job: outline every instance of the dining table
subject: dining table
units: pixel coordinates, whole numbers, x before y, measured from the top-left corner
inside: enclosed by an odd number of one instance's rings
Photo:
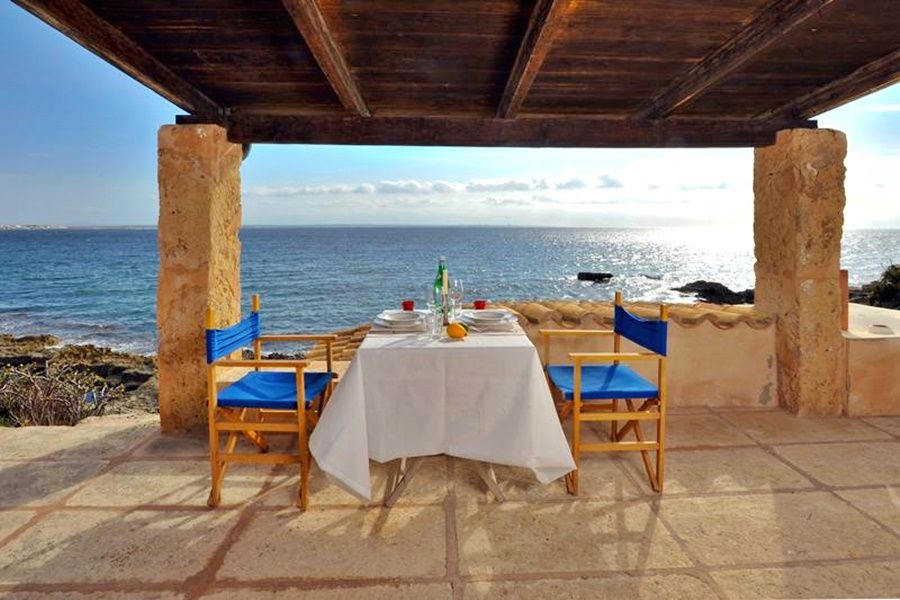
[[[538,481],[546,485],[576,468],[551,395],[537,351],[518,323],[510,331],[473,333],[460,340],[423,332],[369,332],[328,401],[310,439],[310,450],[318,465],[333,481],[363,501],[372,501],[370,460],[385,464],[395,460],[385,504],[391,505],[407,483],[419,458],[441,454],[476,461],[477,470],[499,501],[503,499],[492,465],[505,465],[530,469]]]

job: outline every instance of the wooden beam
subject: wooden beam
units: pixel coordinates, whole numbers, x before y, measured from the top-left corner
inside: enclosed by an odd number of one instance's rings
[[[762,119],[781,118],[805,118],[820,114],[900,81],[900,48],[859,68],[846,76],[831,82],[783,105],[760,114],[758,118]]]
[[[507,81],[506,86],[498,106],[497,118],[514,118],[520,109],[550,49],[553,40],[563,25],[570,7],[574,4],[573,0],[537,0],[533,10],[523,39],[520,45],[517,56]]]
[[[370,112],[346,61],[323,16],[316,0],[282,0],[294,23],[344,107],[364,117],[368,117]]]
[[[79,0],[12,0],[17,4],[93,53],[111,64],[187,112],[195,113],[216,114],[221,110],[213,100],[161,63],[130,38],[93,12]]]
[[[815,121],[780,121],[701,119],[630,120],[618,118],[523,118],[515,119],[444,117],[345,117],[268,115],[243,113],[224,116],[220,123],[227,127],[229,140],[236,143],[283,143],[369,145],[547,147],[750,147],[774,144],[777,130],[793,128],[816,128]],[[178,123],[204,122],[201,117],[179,117]]]
[[[725,77],[749,61],[793,29],[830,4],[835,0],[775,0],[762,10],[758,16],[736,35],[692,67],[685,74],[670,85],[649,104],[636,114],[636,118],[658,119],[666,117],[688,104]]]

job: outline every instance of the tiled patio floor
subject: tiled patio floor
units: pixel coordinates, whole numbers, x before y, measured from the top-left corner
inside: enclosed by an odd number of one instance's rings
[[[664,496],[649,492],[638,456],[592,455],[583,462],[581,497],[567,497],[561,482],[540,487],[528,472],[500,467],[497,474],[510,499],[504,505],[492,502],[468,462],[440,457],[429,459],[395,508],[364,507],[315,472],[309,512],[294,509],[295,472],[250,465],[233,469],[226,480],[222,509],[205,508],[208,469],[204,436],[158,434],[156,418],[111,417],[73,428],[0,429],[0,598],[116,599],[179,598],[556,598],[875,597],[900,595],[900,417],[863,419],[797,419],[781,412],[695,410],[676,411],[669,419],[671,449]],[[377,486],[384,486],[384,467],[373,466]]]

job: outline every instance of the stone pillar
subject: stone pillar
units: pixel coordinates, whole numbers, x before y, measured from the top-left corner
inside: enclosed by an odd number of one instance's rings
[[[158,179],[160,203],[158,238],[160,261],[157,300],[159,399],[162,430],[169,431],[201,427],[206,421],[206,374],[204,318],[208,305],[215,309],[220,325],[236,322],[240,316],[240,243],[238,237],[241,219],[240,186],[241,145],[228,142],[225,128],[213,125],[168,125],[160,128],[158,135]]]
[[[846,403],[846,351],[840,325],[841,305],[839,269],[843,218],[846,139],[842,132],[824,129],[818,130],[799,129],[779,131],[775,145],[755,149],[754,186],[755,200],[756,308],[777,316],[776,349],[779,399],[781,406],[799,415],[841,415]]]

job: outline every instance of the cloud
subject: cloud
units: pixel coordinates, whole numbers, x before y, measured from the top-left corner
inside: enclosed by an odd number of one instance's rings
[[[498,198],[490,196],[483,199],[483,203],[493,206],[529,206],[533,203],[527,199],[519,198]]]
[[[678,187],[679,190],[686,191],[715,190],[722,190],[731,188],[726,182],[721,182],[717,184],[683,184]]]
[[[598,176],[598,183],[597,187],[603,189],[609,189],[622,188],[624,184],[619,180],[607,174],[602,175]]]
[[[561,190],[568,190],[579,189],[587,187],[587,183],[583,180],[579,178],[573,178],[566,181],[560,182],[555,185],[555,188]]]
[[[247,190],[248,195],[260,197],[279,197],[310,196],[336,194],[404,194],[409,195],[432,194],[506,192],[516,192],[546,190],[572,191],[591,187],[585,179],[577,177],[556,181],[549,181],[545,178],[521,179],[475,179],[465,182],[443,180],[423,181],[413,179],[403,180],[384,180],[376,183],[340,184],[309,186],[287,186],[279,187],[259,186]],[[598,188],[623,188],[621,181],[609,175],[600,175]]]

